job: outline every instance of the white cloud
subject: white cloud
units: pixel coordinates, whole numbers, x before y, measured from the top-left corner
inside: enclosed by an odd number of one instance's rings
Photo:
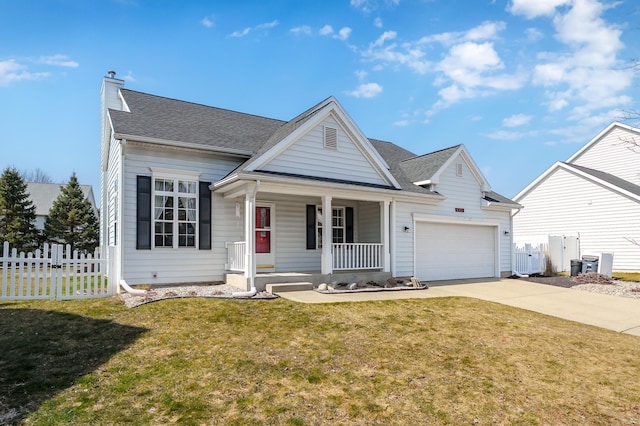
[[[506,118],[502,122],[503,126],[508,127],[517,127],[528,124],[532,118],[532,116],[524,114],[516,114]]]
[[[382,28],[383,26],[383,22],[381,18],[380,17],[376,17],[374,21],[374,26],[378,28]]]
[[[38,62],[43,64],[55,66],[59,66],[73,68],[77,68],[79,65],[79,63],[74,61],[69,60],[68,55],[57,54],[50,56],[43,56],[39,58]]]
[[[260,24],[255,27],[256,30],[266,30],[271,29],[275,27],[280,24],[279,23],[278,20],[273,20],[275,21]]]
[[[352,31],[352,29],[348,27],[344,27],[339,30],[337,35],[334,37],[341,40],[347,40],[349,37]]]
[[[214,16],[212,15],[208,16],[206,16],[200,21],[201,25],[202,25],[207,28],[210,28],[214,26]]]
[[[330,25],[324,25],[319,31],[320,35],[321,35],[325,36],[333,34],[334,31],[332,26]]]
[[[547,105],[550,112],[555,112],[573,105],[569,118],[573,120],[586,120],[597,110],[610,107],[622,107],[632,101],[629,97],[619,94],[632,86],[633,71],[620,66],[621,61],[616,57],[623,46],[621,39],[622,31],[616,26],[605,22],[602,16],[607,7],[595,0],[573,0],[567,10],[554,10],[553,23],[556,31],[555,38],[566,46],[565,53],[542,53],[537,56],[541,62],[534,67],[533,84],[546,87]]]
[[[494,39],[498,37],[498,33],[506,28],[506,24],[501,21],[491,22],[493,21],[485,21],[480,25],[473,28],[465,33],[464,38],[471,41],[490,40]]]
[[[409,125],[410,124],[409,120],[405,119],[401,120],[400,120],[393,123],[394,126],[400,127],[404,127]]]
[[[123,76],[122,79],[129,82],[135,82],[136,80],[134,76],[133,75],[132,71],[128,71],[127,74],[128,75]]]
[[[492,139],[499,140],[515,140],[519,139],[524,136],[523,135],[522,133],[518,132],[502,130],[500,130],[484,135]]]
[[[297,35],[311,35],[312,31],[310,26],[302,25],[304,26],[301,26],[290,29],[290,32]]]
[[[533,28],[527,28],[525,31],[525,36],[526,34],[528,40],[532,42],[538,41],[544,38],[544,34],[539,30],[538,29],[531,27]]]
[[[361,10],[362,12],[367,14],[381,7],[381,2],[383,6],[397,6],[400,2],[400,0],[350,0],[350,5],[355,8]]]
[[[242,30],[232,32],[229,36],[236,38],[240,38],[244,37],[248,35],[253,31],[266,31],[275,27],[279,25],[279,20],[275,20],[271,22],[263,23],[259,24],[254,27],[248,27]]]
[[[248,27],[242,30],[236,31],[235,31],[230,34],[230,37],[239,38],[247,36],[251,31],[251,29],[252,28]]]
[[[8,86],[13,83],[25,80],[39,80],[50,76],[51,74],[47,72],[37,72],[35,73],[28,71],[27,67],[21,64],[17,63],[15,59],[8,59],[10,60],[0,61],[0,86]]]
[[[511,0],[511,2],[507,7],[507,11],[516,15],[524,15],[526,18],[531,19],[543,16],[551,16],[555,13],[557,8],[571,3],[574,0]]]
[[[356,89],[348,93],[348,95],[359,98],[371,98],[376,96],[383,92],[383,87],[376,83],[364,83],[359,85]]]

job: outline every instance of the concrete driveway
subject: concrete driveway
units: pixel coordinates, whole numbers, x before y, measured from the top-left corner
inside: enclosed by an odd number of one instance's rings
[[[501,280],[466,280],[429,283],[430,288],[425,290],[391,291],[332,294],[322,294],[312,290],[304,291],[282,292],[278,296],[302,303],[325,303],[418,298],[448,297],[455,296],[470,297],[499,303],[599,327],[633,335],[640,336],[640,300],[570,289],[520,280],[503,279]]]

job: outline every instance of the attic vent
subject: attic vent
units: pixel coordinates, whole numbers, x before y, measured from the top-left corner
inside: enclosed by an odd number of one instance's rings
[[[324,147],[330,149],[337,149],[337,129],[335,128],[328,127],[324,127]]]
[[[462,163],[457,163],[456,166],[456,175],[458,176],[462,176],[463,174],[463,167]]]

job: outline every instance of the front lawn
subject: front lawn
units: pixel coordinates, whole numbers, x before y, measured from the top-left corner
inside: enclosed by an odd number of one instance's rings
[[[172,299],[128,309],[115,298],[61,302],[0,302],[0,422],[23,422],[31,424],[289,424],[293,425],[342,424],[629,424],[640,422],[640,338],[487,302],[462,298],[452,298],[313,305],[299,304],[282,299],[267,301],[203,299]]]

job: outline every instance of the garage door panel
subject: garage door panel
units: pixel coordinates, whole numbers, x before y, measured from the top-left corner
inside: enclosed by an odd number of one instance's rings
[[[495,264],[496,260],[495,247],[495,227],[432,223],[418,223],[416,227],[416,275],[423,280],[440,280],[491,277],[495,276]]]

